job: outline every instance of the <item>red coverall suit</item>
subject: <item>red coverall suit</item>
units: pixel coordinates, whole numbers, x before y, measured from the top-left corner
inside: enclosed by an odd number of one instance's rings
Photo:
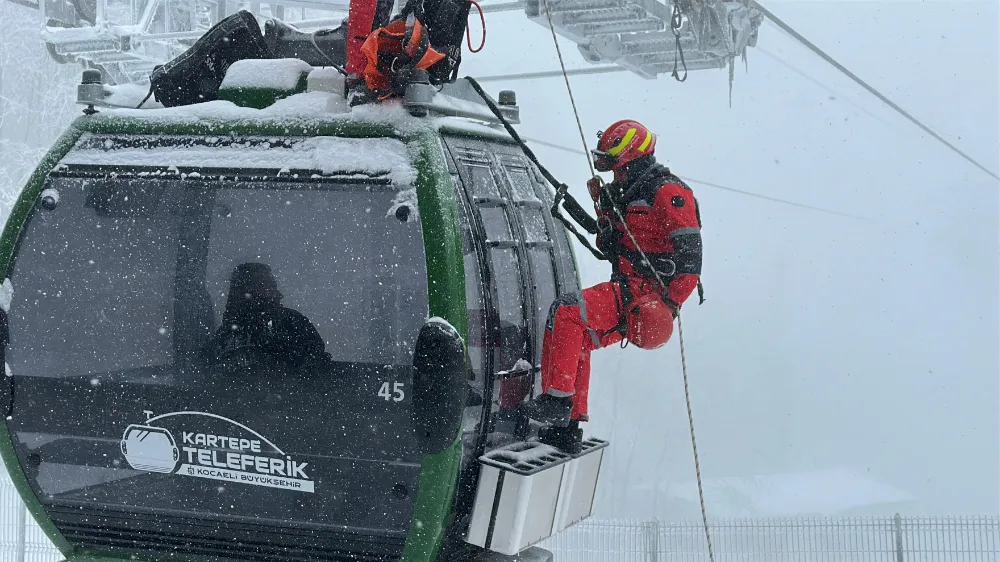
[[[634,244],[610,207],[610,200],[603,194],[595,203],[600,223],[606,226],[605,234],[598,235],[598,247],[612,258],[613,273],[611,281],[601,283],[575,294],[566,294],[557,299],[550,309],[544,337],[541,369],[543,391],[555,397],[571,397],[573,404],[570,420],[586,421],[590,371],[590,356],[592,351],[621,341],[626,334],[622,322],[625,304],[624,284],[634,300],[650,293],[663,294],[652,272],[642,266]],[[612,183],[608,190],[621,196],[618,206],[632,235],[653,263],[667,287],[665,303],[676,311],[698,285],[701,267],[700,219],[695,199],[690,188],[649,156],[641,170],[629,170],[630,182],[624,188]],[[666,259],[675,263],[664,274],[659,259]],[[660,336],[665,342],[673,330],[670,322],[663,327],[668,332]]]

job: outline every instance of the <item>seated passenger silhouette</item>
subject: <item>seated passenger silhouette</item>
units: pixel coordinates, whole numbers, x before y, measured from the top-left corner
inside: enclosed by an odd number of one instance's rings
[[[305,361],[327,358],[324,341],[317,330],[302,313],[279,304],[283,297],[269,266],[261,263],[245,263],[237,266],[231,276],[228,297],[222,323],[205,352],[205,359],[211,363],[220,362],[224,357],[241,350],[259,353],[290,366],[301,366]]]

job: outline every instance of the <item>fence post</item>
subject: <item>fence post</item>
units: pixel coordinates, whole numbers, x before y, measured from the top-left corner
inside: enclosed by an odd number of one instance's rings
[[[896,562],[904,562],[903,545],[903,540],[901,516],[898,512],[894,517],[894,530],[895,540]]]
[[[648,562],[659,562],[659,523],[657,519],[644,523],[646,538],[645,542],[648,556],[647,557]]]
[[[15,529],[16,537],[15,562],[24,562],[26,558],[27,512],[27,507],[21,502],[16,509],[16,516]]]

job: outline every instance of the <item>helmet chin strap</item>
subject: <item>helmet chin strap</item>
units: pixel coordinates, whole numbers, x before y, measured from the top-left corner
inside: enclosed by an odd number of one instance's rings
[[[622,166],[613,170],[614,180],[617,184],[627,185],[629,180],[628,165]]]

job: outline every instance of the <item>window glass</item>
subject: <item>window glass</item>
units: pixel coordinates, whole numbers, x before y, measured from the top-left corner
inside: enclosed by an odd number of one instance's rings
[[[543,242],[549,240],[549,236],[542,209],[531,207],[521,207],[520,210],[526,233],[526,238],[528,242]]]
[[[493,242],[500,241],[511,241],[513,240],[509,223],[503,207],[495,206],[479,205],[479,211],[488,240]]]
[[[491,198],[500,198],[500,193],[494,177],[489,167],[469,164],[466,167],[471,183],[473,193],[476,197]]]
[[[406,533],[418,480],[420,455],[411,437],[410,408],[413,346],[428,312],[424,250],[419,220],[401,221],[389,212],[398,193],[394,187],[360,184],[134,179],[107,180],[54,177],[47,184],[61,193],[54,211],[34,208],[13,261],[8,361],[18,389],[11,424],[20,457],[37,459],[29,481],[42,502],[55,505],[86,503],[236,519],[304,521],[339,529],[356,527]],[[362,466],[367,478],[360,484],[355,475]]]
[[[528,170],[523,168],[507,167],[506,169],[511,180],[512,190],[515,202],[540,202],[534,191],[535,190],[532,179],[529,175]]]
[[[500,320],[498,339],[499,349],[495,366],[498,371],[512,370],[518,359],[525,358],[526,342],[522,286],[517,258],[514,249],[504,248],[493,248],[491,252],[491,263],[497,295],[497,304]]]
[[[487,369],[485,347],[486,343],[485,339],[486,305],[483,297],[482,276],[479,259],[474,242],[472,227],[469,221],[468,212],[463,201],[459,199],[458,204],[466,284],[466,302],[468,314],[468,339],[467,344],[472,373],[470,385],[475,395],[473,402],[482,403],[483,398],[485,374]]]
[[[535,365],[539,365],[541,361],[541,350],[548,310],[555,299],[555,280],[550,250],[546,247],[537,247],[531,249],[529,253],[534,277],[535,297],[535,324],[536,334]]]
[[[556,253],[559,275],[559,285],[561,293],[571,292],[580,290],[577,274],[576,264],[574,256],[571,252],[571,248],[570,235],[561,224],[557,226],[555,234],[552,237]]]

